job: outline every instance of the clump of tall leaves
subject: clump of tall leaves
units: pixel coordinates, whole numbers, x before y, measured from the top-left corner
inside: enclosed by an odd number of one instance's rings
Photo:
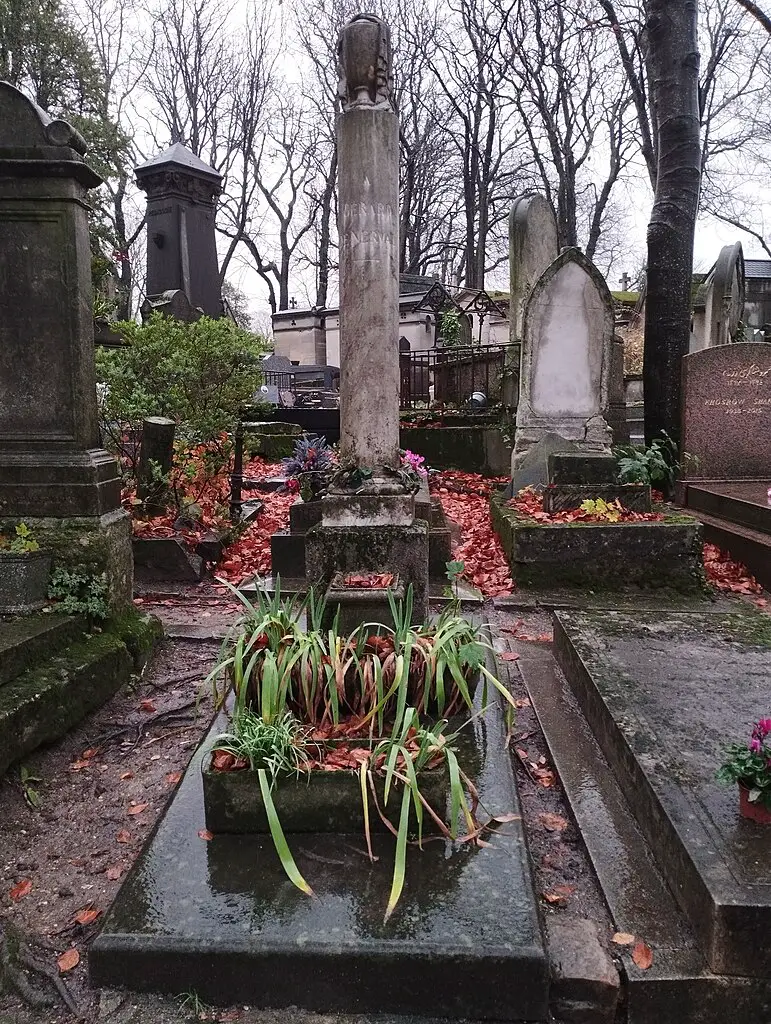
[[[97,351],[97,379],[107,385],[101,416],[105,424],[139,424],[146,416],[164,416],[176,421],[187,438],[195,442],[207,442],[232,429],[242,407],[249,403],[262,381],[260,358],[268,346],[263,338],[240,328],[230,320],[204,317],[193,323],[186,323],[154,313],[146,323],[119,322],[113,327],[126,341],[126,345],[116,349]]]
[[[270,793],[285,775],[324,769],[326,755],[334,759],[334,768],[358,771],[368,850],[371,858],[370,815],[377,812],[396,837],[396,857],[386,919],[393,913],[403,889],[409,832],[416,829],[418,846],[422,844],[424,816],[448,839],[455,840],[462,814],[470,839],[480,832],[471,810],[477,796],[472,783],[460,768],[448,728],[450,719],[467,722],[486,706],[489,689],[495,690],[513,706],[513,699],[484,663],[491,646],[480,628],[462,618],[457,597],[430,624],[412,624],[412,591],[399,601],[389,592],[392,627],[368,622],[348,635],[340,634],[336,620],[324,630],[325,604],[310,591],[306,600],[282,599],[279,585],[274,595],[259,593],[254,604],[234,590],[246,610],[223,645],[219,661],[210,676],[218,700],[225,699],[218,680],[235,691],[231,731],[218,739],[212,766],[230,770],[249,767],[256,772],[274,844],[286,874],[298,888],[309,894],[313,892],[296,867]],[[437,768],[447,772],[451,810],[447,823],[421,792],[421,771]],[[377,774],[384,778],[383,807],[373,780]],[[397,819],[388,819],[390,794],[396,794]],[[339,744],[356,741],[347,755]]]

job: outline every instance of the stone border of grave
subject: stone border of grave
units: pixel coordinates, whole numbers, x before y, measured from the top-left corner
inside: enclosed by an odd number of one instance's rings
[[[666,512],[664,520],[659,522],[575,523],[536,522],[508,506],[504,495],[497,493],[491,497],[490,509],[493,528],[500,539],[516,586],[542,590],[563,586],[618,591],[631,588],[662,589],[683,593],[704,593],[706,589],[703,561],[702,527],[698,521],[682,513]]]

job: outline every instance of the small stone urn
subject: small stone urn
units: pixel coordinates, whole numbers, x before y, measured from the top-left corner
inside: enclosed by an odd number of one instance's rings
[[[33,552],[18,554],[0,552],[0,615],[14,615],[30,613],[41,609],[45,603],[52,556],[42,552]]]

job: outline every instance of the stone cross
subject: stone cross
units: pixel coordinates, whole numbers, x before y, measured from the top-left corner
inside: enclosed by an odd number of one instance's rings
[[[11,84],[0,82],[0,387],[0,519],[13,524],[23,518],[31,527],[42,547],[53,554],[55,563],[73,564],[92,573],[107,572],[110,598],[115,605],[130,601],[132,580],[129,516],[120,506],[120,478],[116,460],[100,446],[94,359],[94,332],[87,194],[102,181],[84,162],[85,141],[66,121],[51,118]]]
[[[390,61],[391,57],[390,29],[378,17],[366,14],[355,17],[343,29],[338,46],[341,108],[337,124],[339,161],[340,249],[340,350],[341,466],[372,470],[376,479],[381,470],[395,470],[399,465],[399,411],[400,383],[398,349],[399,325],[398,296],[398,203],[399,123],[391,101]]]
[[[579,249],[564,249],[532,288],[525,310],[523,336],[521,393],[517,414],[517,430],[512,465],[514,474],[531,448],[547,435],[557,435],[580,449],[591,451],[607,451],[612,439],[607,419],[609,407],[612,344],[614,333],[614,309],[611,295],[601,274]]]

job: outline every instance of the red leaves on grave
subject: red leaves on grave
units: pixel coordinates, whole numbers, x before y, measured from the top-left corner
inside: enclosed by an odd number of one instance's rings
[[[257,520],[248,526],[238,539],[226,549],[223,559],[215,573],[235,585],[256,575],[268,575],[271,570],[271,560],[270,539],[273,533],[287,529],[289,524],[289,509],[296,499],[296,494],[290,493],[267,492],[259,495],[264,504],[263,510]],[[254,458],[245,469],[243,475],[252,477],[280,475],[281,465],[271,465]]]
[[[488,597],[508,595],[515,589],[505,556],[499,540],[492,528],[489,507],[489,498],[498,485],[505,483],[507,478],[485,478],[480,475],[451,470],[430,475],[430,491],[439,497],[446,515],[461,528],[461,539],[454,552],[454,558],[465,564],[464,577]]]
[[[550,513],[543,509],[543,494],[531,488],[524,488],[507,504],[521,515],[540,523],[608,523],[607,517],[587,512],[580,508]],[[620,508],[617,523],[648,522],[660,522],[665,518],[661,512],[642,513]]]
[[[368,574],[349,574],[344,577],[343,583],[346,588],[357,589],[384,589],[391,586],[394,580],[394,575],[391,573],[370,573]]]
[[[707,579],[717,589],[724,592],[743,594],[751,594],[762,593],[763,589],[756,579],[752,576],[744,565],[731,559],[730,555],[712,544],[705,544],[703,557]]]

